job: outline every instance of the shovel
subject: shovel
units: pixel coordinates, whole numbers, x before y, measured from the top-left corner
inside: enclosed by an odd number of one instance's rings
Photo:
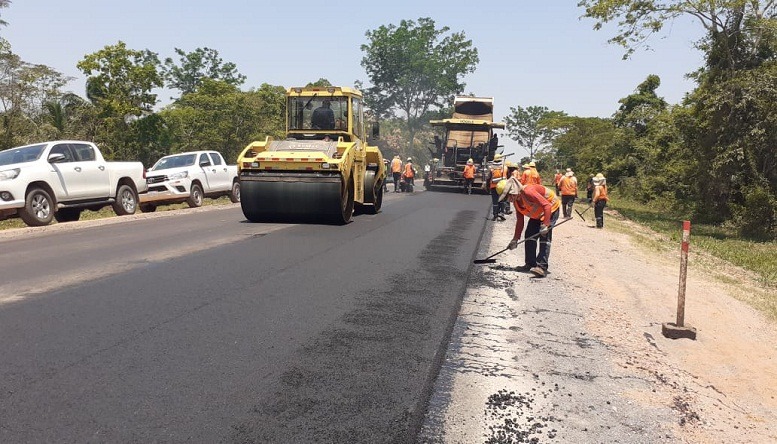
[[[576,209],[575,208],[575,212],[580,216],[583,221],[587,221],[586,220],[583,215],[589,210],[590,210],[591,206],[589,206],[581,213]]]
[[[497,259],[492,259],[496,256],[510,249],[507,247],[499,251],[484,259],[477,259],[472,262],[475,264],[482,264],[495,263]],[[539,237],[541,233],[537,233],[524,239],[518,242],[517,242],[516,246],[521,244],[529,240]],[[558,222],[549,228],[552,229],[559,225],[560,225],[572,219],[565,219],[560,222]]]

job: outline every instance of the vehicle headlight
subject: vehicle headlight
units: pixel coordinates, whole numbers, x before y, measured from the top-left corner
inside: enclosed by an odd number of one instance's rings
[[[20,172],[20,168],[13,168],[15,169],[4,170],[0,171],[0,180],[9,180],[14,179],[18,176]]]
[[[170,180],[176,180],[183,179],[188,177],[188,171],[182,171],[184,172],[175,173],[168,176],[169,181]]]

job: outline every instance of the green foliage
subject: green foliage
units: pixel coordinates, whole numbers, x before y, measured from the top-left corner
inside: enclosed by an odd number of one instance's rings
[[[101,115],[107,118],[124,119],[128,116],[140,116],[152,111],[157,102],[157,95],[151,92],[153,88],[162,87],[163,82],[158,55],[148,50],[129,50],[124,42],[120,41],[115,45],[109,45],[94,53],[86,55],[76,66],[87,76],[89,98],[101,111]]]
[[[164,62],[164,75],[168,87],[181,91],[182,95],[195,91],[203,79],[221,80],[228,84],[236,86],[242,85],[245,81],[246,77],[238,72],[235,64],[230,62],[224,63],[216,49],[204,48],[198,48],[189,54],[178,48],[174,49],[179,58],[179,64],[175,63],[172,58],[166,58]]]
[[[510,108],[511,113],[504,118],[505,124],[511,138],[516,141],[529,152],[529,158],[533,160],[537,152],[547,146],[551,141],[555,133],[556,128],[554,121],[565,116],[564,112],[552,111],[546,107],[540,106],[531,106],[524,108],[519,106]]]
[[[229,162],[234,162],[239,152],[250,142],[269,136],[282,137],[285,130],[285,90],[281,87],[275,87],[265,84],[260,89],[247,92],[241,91],[235,86],[223,81],[204,78],[194,92],[184,95],[175,103],[161,112],[160,114],[170,132],[170,141],[169,152],[173,153],[194,150],[218,150]]]
[[[451,32],[449,27],[437,28],[432,18],[419,18],[417,22],[412,20],[402,20],[399,25],[385,25],[365,33],[369,42],[360,47],[365,54],[361,62],[373,86],[365,90],[365,101],[378,117],[389,117],[397,110],[404,114],[409,146],[413,146],[416,132],[427,125],[426,115],[431,111],[447,106],[454,95],[463,92],[465,85],[461,80],[465,75],[474,71],[479,59],[477,50],[462,32]]]
[[[753,188],[746,192],[743,205],[735,205],[733,209],[734,213],[734,220],[738,229],[738,234],[745,238],[756,240],[773,240],[775,237],[775,222],[777,215],[775,211],[777,207],[777,199],[763,188]]]
[[[43,104],[56,98],[61,94],[60,90],[70,79],[50,67],[43,65],[30,64],[22,61],[20,57],[12,52],[9,45],[5,44],[0,47],[0,102],[3,107],[0,111],[0,149],[8,148],[35,141],[44,131],[42,117],[42,110]]]

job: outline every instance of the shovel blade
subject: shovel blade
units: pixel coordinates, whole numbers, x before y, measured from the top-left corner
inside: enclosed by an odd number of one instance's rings
[[[477,259],[472,262],[475,264],[485,264],[496,263],[496,259]]]

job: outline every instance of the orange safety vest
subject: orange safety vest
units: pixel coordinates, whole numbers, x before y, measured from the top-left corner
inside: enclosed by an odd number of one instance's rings
[[[609,199],[608,200],[607,190],[607,186],[605,185],[597,185],[599,186],[595,186],[594,195],[594,199],[593,197],[594,202],[599,202],[597,201],[604,200],[606,203]]]
[[[497,184],[504,176],[504,170],[501,166],[497,168],[496,167],[491,170],[491,177],[490,186],[489,184],[490,189],[495,189],[497,185]]]
[[[527,185],[520,194],[518,199],[515,200],[515,207],[521,214],[530,218],[531,219],[542,219],[544,215],[544,209],[541,201],[537,201],[527,196],[528,187],[532,187],[532,191],[536,191],[548,201],[551,205],[551,213],[560,208],[561,201],[556,195],[554,191],[541,185]]]
[[[536,169],[532,168],[530,168],[529,172],[529,176],[527,185],[532,184],[541,185],[541,178],[539,174]]]
[[[412,167],[412,163],[407,163],[405,166],[405,174],[404,172],[405,177],[410,178],[414,178],[414,172]]]
[[[530,174],[530,170],[525,168],[521,174],[521,175],[519,180],[522,185],[527,185],[529,180]]]
[[[577,184],[571,177],[564,176],[561,180],[559,184],[560,191],[562,196],[576,196],[578,191]]]
[[[465,165],[463,173],[463,177],[466,179],[474,179],[475,175],[476,169],[474,165]]]
[[[400,159],[393,159],[391,165],[392,174],[393,173],[397,173],[401,172],[402,167],[402,163]]]
[[[556,173],[554,177],[555,183],[558,186],[563,177],[565,177],[564,175],[560,173]]]

